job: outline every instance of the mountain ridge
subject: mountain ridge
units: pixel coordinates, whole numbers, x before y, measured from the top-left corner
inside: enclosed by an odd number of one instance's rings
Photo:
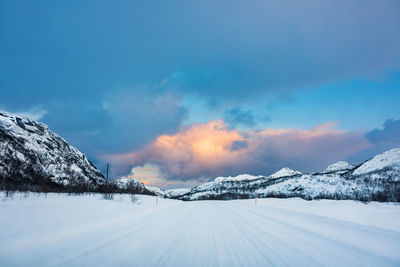
[[[309,200],[316,199],[351,199],[365,201],[389,201],[400,202],[400,148],[394,148],[376,156],[368,160],[357,166],[341,161],[329,165],[327,169],[321,172],[311,173],[302,173],[288,168],[284,168],[268,176],[239,175],[235,177],[217,177],[212,181],[190,188],[176,190],[172,189],[165,191],[165,197],[187,201],[196,200],[224,200],[248,198],[254,198],[257,191],[257,197],[277,197],[281,198],[298,197]]]

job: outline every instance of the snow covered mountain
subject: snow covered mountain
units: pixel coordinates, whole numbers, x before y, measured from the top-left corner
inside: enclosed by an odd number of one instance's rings
[[[64,187],[69,186],[78,186],[93,187],[105,183],[105,179],[98,169],[90,162],[82,152],[71,146],[62,138],[51,131],[45,124],[31,120],[28,118],[2,111],[0,111],[0,181],[4,185],[18,187],[22,185],[29,186],[45,186],[43,185]]]
[[[300,197],[306,199],[353,199],[365,201],[373,200],[378,201],[400,201],[400,149],[396,148],[388,151],[373,158],[356,167],[346,162],[342,161],[332,164],[323,172],[308,174],[303,174],[288,168],[284,168],[274,174],[267,176],[262,176],[240,175],[236,177],[219,177],[212,181],[189,189],[181,190],[170,190],[166,192],[172,198],[184,200],[195,200],[218,199],[225,200],[230,199],[253,198],[257,195],[259,197],[278,197],[282,198],[293,197]]]

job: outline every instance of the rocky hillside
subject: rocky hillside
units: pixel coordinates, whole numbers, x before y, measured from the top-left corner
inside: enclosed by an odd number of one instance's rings
[[[353,166],[346,162],[342,161],[332,164],[325,170],[321,172],[308,174],[303,174],[297,171],[285,168],[269,176],[240,175],[236,177],[219,177],[212,181],[195,187],[190,189],[183,189],[166,191],[169,197],[184,200],[196,200],[219,199],[223,200],[245,198],[263,197],[279,197],[283,198],[294,197],[299,197],[310,200],[315,199],[352,199],[366,201],[393,201],[400,202],[400,148],[390,150],[371,159],[358,166]]]
[[[84,154],[68,144],[65,140],[53,132],[44,124],[8,112],[0,111],[0,182],[3,186],[19,188],[22,186],[33,188],[38,186],[63,187],[80,186],[91,188],[105,183],[104,177],[94,165],[88,160]]]

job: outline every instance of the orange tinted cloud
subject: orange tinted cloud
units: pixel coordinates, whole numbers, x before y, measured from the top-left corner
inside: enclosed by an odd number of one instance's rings
[[[145,150],[122,155],[115,155],[111,157],[113,162],[117,163],[136,164],[143,164],[146,159],[154,163],[161,163],[168,172],[177,175],[185,175],[192,176],[192,172],[211,171],[234,164],[241,156],[245,156],[246,152],[239,150],[233,152],[231,148],[235,141],[243,141],[246,139],[236,130],[229,129],[222,120],[215,120],[202,124],[195,124],[187,128],[183,129],[175,135],[161,135],[152,143]]]
[[[127,154],[108,156],[109,160],[116,164],[135,166],[147,164],[155,164],[160,167],[161,172],[168,178],[184,180],[197,177],[210,177],[222,175],[232,175],[245,172],[253,174],[264,174],[286,166],[302,170],[315,168],[330,163],[335,160],[345,159],[350,155],[369,146],[369,144],[361,132],[346,132],[335,129],[337,123],[329,122],[308,130],[290,129],[266,129],[243,132],[227,127],[223,120],[214,120],[207,123],[198,123],[182,129],[174,135],[162,135],[144,149]]]

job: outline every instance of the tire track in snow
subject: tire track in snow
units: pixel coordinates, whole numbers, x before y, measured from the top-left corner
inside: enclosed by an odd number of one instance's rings
[[[128,238],[137,233],[145,230],[152,227],[155,224],[161,221],[164,221],[173,216],[175,212],[183,212],[179,207],[174,207],[174,210],[169,211],[167,214],[161,217],[154,216],[155,218],[145,224],[140,225],[136,226],[134,230],[128,230],[121,232],[114,232],[112,237],[109,237],[98,244],[100,240],[93,240],[94,245],[91,246],[83,251],[78,251],[78,253],[74,255],[71,255],[61,261],[55,262],[49,264],[50,266],[57,265],[65,265],[68,261],[68,263],[77,262],[76,264],[78,264],[80,260],[102,250],[104,250],[108,247]],[[147,213],[146,212],[145,216],[150,216],[153,214],[157,214],[154,209]],[[134,221],[140,221],[140,217],[132,217],[133,221],[126,221],[130,222],[132,226]],[[114,225],[113,226],[114,229],[124,229]]]
[[[238,211],[237,207],[230,203],[225,209],[230,211],[230,213],[236,216],[232,216],[235,222],[233,224],[238,232],[240,232],[250,240],[252,244],[252,250],[257,251],[259,255],[263,255],[266,261],[270,261],[270,258],[275,259],[268,265],[283,265],[288,266],[301,263],[310,265],[315,259],[306,255],[300,250],[294,246],[292,242],[287,242],[277,236],[277,234],[272,234],[272,231],[278,231],[269,224],[271,231],[267,231],[259,226],[253,221],[249,220],[248,217],[239,212]],[[283,232],[283,236],[291,234],[290,232],[286,231],[287,232],[280,231]],[[301,255],[301,257],[297,256]]]
[[[317,248],[320,253],[323,249],[327,255],[334,253],[338,254],[339,258],[335,258],[337,262],[343,257],[363,265],[369,265],[374,262],[376,266],[384,264],[387,265],[397,266],[399,263],[399,259],[394,259],[389,257],[376,254],[373,250],[367,250],[356,246],[347,242],[339,241],[327,235],[326,230],[322,231],[321,230],[313,231],[309,229],[309,225],[315,224],[313,215],[309,216],[308,221],[300,224],[292,223],[298,221],[298,217],[294,216],[285,220],[273,216],[273,215],[267,207],[261,207],[265,209],[262,214],[258,209],[249,209],[245,207],[231,203],[228,207],[232,208],[233,206],[249,216],[248,217],[254,217],[254,215],[264,221],[275,230],[268,233],[277,235],[278,232],[285,233],[281,235],[283,236],[286,234],[292,237],[288,243],[288,246],[292,246],[299,238],[296,248],[303,248],[302,244],[311,243],[312,247]],[[343,231],[343,227],[352,225],[352,223],[342,222],[341,228],[334,224],[338,221],[327,217],[322,225],[332,228],[330,230],[336,233]],[[266,229],[254,224],[253,226],[258,229],[257,231],[266,233]],[[357,233],[357,225],[353,225],[348,232]],[[362,235],[369,234],[364,228]],[[242,219],[246,221],[246,216],[242,216]],[[323,258],[321,262],[326,262]],[[399,244],[397,240],[397,249]],[[312,251],[304,251],[309,253]],[[374,237],[380,237],[375,235]],[[396,246],[394,248],[396,251]]]

